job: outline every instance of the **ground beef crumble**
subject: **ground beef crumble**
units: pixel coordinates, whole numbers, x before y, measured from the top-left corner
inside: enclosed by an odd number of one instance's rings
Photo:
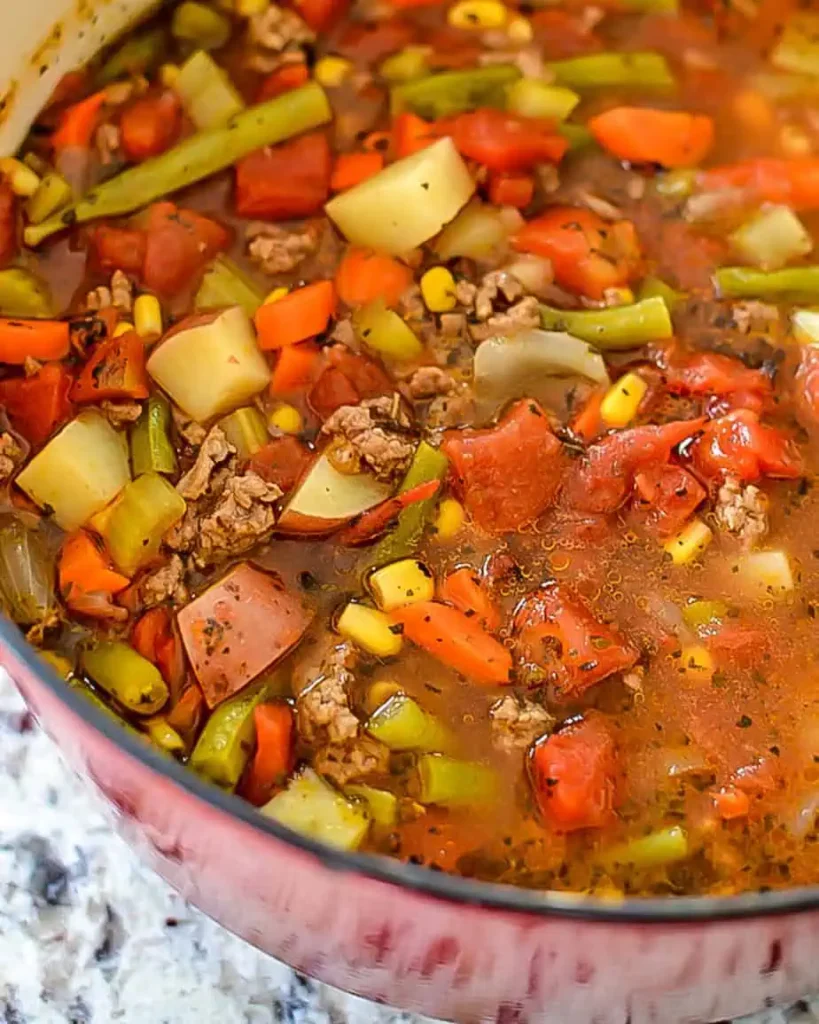
[[[291,47],[315,42],[315,34],[297,13],[291,10],[271,4],[265,11],[250,18],[248,25],[248,35],[251,43],[268,51],[279,53]]]
[[[139,417],[142,411],[142,407],[140,403],[134,400],[122,400],[118,401],[105,399],[100,404],[100,408],[103,414],[113,426],[118,427],[134,423]]]
[[[171,408],[172,417],[176,430],[187,443],[195,447],[199,447],[204,441],[207,435],[206,429],[186,414],[177,405],[172,405]]]
[[[0,483],[5,483],[12,477],[25,456],[25,452],[14,436],[9,432],[0,433]]]
[[[291,272],[317,250],[319,239],[319,231],[315,225],[308,225],[299,230],[289,230],[278,225],[258,222],[250,224],[246,232],[249,256],[266,274],[273,275]]]
[[[191,599],[185,583],[185,567],[180,555],[173,554],[167,564],[143,578],[139,585],[139,593],[142,604],[146,609],[170,600],[179,605],[185,604]]]
[[[356,659],[355,651],[350,644],[342,643],[330,649],[321,663],[318,673],[300,693],[297,705],[297,720],[299,732],[305,741],[312,744],[318,742],[342,744],[357,737],[359,732],[359,721],[350,709],[350,698],[349,691],[354,679],[351,669]]]
[[[321,433],[331,438],[334,464],[347,466],[353,472],[367,467],[378,479],[393,480],[405,472],[416,448],[410,419],[403,405],[399,393],[366,400],[356,405],[342,406],[326,420]]]
[[[211,483],[211,479],[216,468],[236,452],[220,427],[215,426],[209,432],[202,443],[193,465],[182,477],[177,485],[177,490],[181,496],[187,500],[197,500],[205,494]]]
[[[506,312],[491,316],[484,323],[470,326],[470,332],[474,341],[479,342],[493,336],[506,336],[540,327],[540,308],[537,298],[529,296],[512,305]]]
[[[412,402],[420,404],[423,408],[423,420],[429,429],[439,429],[463,423],[472,414],[474,402],[471,390],[467,384],[457,380],[444,370],[436,366],[420,367],[407,382],[404,389]]]
[[[326,777],[341,788],[351,782],[362,779],[370,775],[387,772],[389,768],[389,749],[383,744],[368,736],[361,736],[343,744],[328,745],[318,750],[314,759],[314,766],[317,772]]]
[[[121,312],[127,314],[131,313],[133,306],[133,285],[127,275],[120,270],[114,270],[109,286],[99,286],[88,293],[86,300],[86,307],[88,311],[100,311],[113,306]]]
[[[509,694],[500,699],[490,710],[494,744],[500,749],[508,753],[526,748],[539,737],[551,732],[555,724],[555,718],[542,706],[528,699]]]
[[[768,533],[768,502],[764,493],[756,486],[749,484],[743,486],[740,480],[734,477],[728,477],[718,490],[715,514],[718,524],[724,529],[738,537],[743,547],[749,550]]]
[[[250,471],[242,475],[229,477],[212,511],[200,520],[198,543],[195,558],[200,565],[206,565],[223,556],[240,554],[248,551],[267,536],[272,531],[276,521],[275,503],[283,494],[281,488],[266,481],[254,472]]]

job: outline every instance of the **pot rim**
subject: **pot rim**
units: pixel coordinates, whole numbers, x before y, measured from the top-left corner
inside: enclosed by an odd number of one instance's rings
[[[149,769],[166,778],[213,809],[238,819],[249,827],[314,856],[327,870],[353,873],[437,899],[511,913],[584,920],[597,923],[684,924],[786,914],[819,909],[819,886],[746,893],[734,896],[695,896],[659,898],[628,897],[616,902],[578,894],[520,888],[468,879],[395,860],[383,855],[338,850],[301,835],[260,814],[252,805],[204,780],[174,759],[168,758],[127,731],[78,692],[68,687],[36,653],[14,624],[3,616],[0,620],[0,648],[9,648],[31,673],[76,715]]]

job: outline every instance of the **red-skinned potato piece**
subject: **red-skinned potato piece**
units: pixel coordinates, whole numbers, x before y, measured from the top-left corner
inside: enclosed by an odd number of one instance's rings
[[[332,157],[327,137],[323,132],[313,132],[277,146],[260,149],[236,163],[236,210],[241,217],[269,219],[287,219],[318,214],[329,197]]]
[[[251,456],[249,468],[268,482],[278,485],[285,493],[291,490],[307,469],[313,458],[313,454],[302,441],[293,436],[285,435],[271,440]]]
[[[178,622],[184,646],[207,703],[211,709],[238,691],[279,660],[298,643],[309,625],[313,614],[298,599],[288,592],[280,578],[257,569],[245,562],[236,566],[178,613]]]
[[[552,431],[544,410],[533,400],[523,400],[514,404],[496,426],[485,429],[450,430],[445,435],[442,450],[450,460],[457,488],[473,521],[489,533],[502,533],[516,530],[536,520],[551,504],[558,489],[565,462],[561,444]]]
[[[117,269],[142,279],[147,248],[147,235],[145,230],[101,224],[92,229],[89,236],[89,252],[92,264],[102,272],[111,273]]]

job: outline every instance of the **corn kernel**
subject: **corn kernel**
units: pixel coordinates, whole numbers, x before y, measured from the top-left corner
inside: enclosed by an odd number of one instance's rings
[[[664,549],[671,557],[675,565],[685,565],[697,558],[705,549],[713,538],[713,531],[701,519],[694,519],[675,537],[665,543]]]
[[[0,162],[0,171],[5,177],[15,195],[22,197],[30,197],[36,192],[40,185],[40,177],[26,164],[14,158],[2,158]]]
[[[270,5],[270,0],[235,0],[236,13],[243,17],[252,17],[264,13]]]
[[[704,683],[710,682],[715,672],[714,660],[707,648],[700,645],[684,647],[680,654],[679,665],[679,671],[687,677],[691,682]]]
[[[600,416],[609,427],[621,428],[627,426],[636,416],[640,404],[647,391],[647,383],[637,373],[627,373],[612,386],[603,398],[600,408]]]
[[[390,680],[383,680],[373,683],[368,689],[365,703],[368,711],[373,712],[392,697],[401,692],[401,687],[397,682]]]
[[[315,65],[314,74],[316,80],[323,86],[327,88],[339,87],[350,75],[354,69],[352,62],[343,58],[335,56],[327,56],[319,60]]]
[[[167,88],[174,88],[180,75],[180,69],[178,65],[171,63],[164,63],[159,70],[159,78],[162,85]]]
[[[497,0],[460,0],[448,10],[448,23],[454,27],[464,29],[486,30],[502,28],[507,22],[509,15],[507,8]]]
[[[281,285],[280,287],[274,288],[267,296],[264,300],[263,304],[270,304],[278,301],[287,295],[290,289]]]
[[[436,536],[442,540],[449,540],[455,537],[463,527],[465,520],[465,511],[460,502],[452,498],[446,498],[440,503],[434,525]]]
[[[422,601],[432,600],[434,596],[434,582],[431,571],[421,562],[416,559],[408,558],[391,563],[373,572],[368,578],[368,586],[379,609],[388,612],[406,605]]]
[[[120,337],[135,330],[134,324],[128,321],[120,321],[115,327],[113,333],[113,337]]]
[[[423,299],[428,309],[432,312],[442,313],[452,310],[457,302],[455,294],[455,282],[453,276],[447,268],[442,266],[436,266],[427,271],[420,280],[420,286]]]
[[[526,18],[522,16],[516,16],[509,21],[506,31],[510,41],[519,44],[524,44],[532,41],[534,34],[531,22]]]
[[[160,337],[163,332],[163,323],[161,307],[157,298],[152,295],[145,294],[138,297],[134,304],[134,322],[137,333],[144,339],[154,339]]]
[[[351,601],[345,608],[337,622],[337,629],[340,634],[367,652],[380,657],[387,657],[396,655],[401,651],[402,645],[401,633],[391,621],[386,614],[374,608]]]
[[[303,428],[303,418],[298,409],[291,405],[286,403],[280,403],[273,409],[268,418],[268,422],[270,427],[283,433],[292,435],[299,434]]]

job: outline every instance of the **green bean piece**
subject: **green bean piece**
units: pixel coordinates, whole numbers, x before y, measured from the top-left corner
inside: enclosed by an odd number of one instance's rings
[[[245,688],[238,694],[221,703],[211,714],[191,753],[190,764],[193,769],[220,787],[231,790],[235,788],[249,760],[253,747],[255,732],[253,713],[256,706],[264,702],[268,695],[267,685],[263,682]]]
[[[367,732],[391,750],[432,752],[447,750],[451,744],[451,736],[438,719],[424,710],[415,700],[403,693],[399,692],[390,698],[373,712],[366,724]]]
[[[220,421],[220,425],[227,439],[236,449],[237,453],[241,459],[248,459],[271,440],[264,418],[259,410],[254,406],[246,406],[231,413]]]
[[[26,245],[33,246],[72,224],[131,213],[152,202],[223,170],[250,153],[264,146],[278,143],[330,121],[332,114],[326,94],[319,84],[311,82],[282,95],[240,112],[223,126],[194,134],[163,154],[131,168],[101,184],[60,215],[41,224],[29,226],[25,234]]]
[[[338,848],[352,850],[360,845],[369,828],[370,818],[360,802],[348,800],[326,782],[311,768],[305,768],[290,781],[285,789],[279,793],[261,809],[263,814],[301,834]]]
[[[622,350],[636,347],[648,342],[668,339],[673,335],[673,329],[668,309],[662,297],[652,297],[633,304],[606,308],[599,310],[567,311],[541,305],[541,324],[546,330],[564,331],[592,344],[603,350]]]
[[[691,854],[688,837],[684,829],[678,826],[660,830],[622,844],[605,851],[601,859],[603,864],[610,868],[625,866],[638,869],[647,869],[665,866],[685,859]]]
[[[673,312],[678,305],[686,300],[687,294],[676,290],[658,277],[651,276],[644,279],[640,287],[638,297],[640,301],[657,297],[663,300],[669,311]]]
[[[346,796],[356,798],[364,801],[374,823],[387,828],[392,828],[398,821],[398,799],[392,792],[361,784],[347,786],[344,791]]]
[[[49,288],[44,281],[28,270],[16,267],[0,271],[0,314],[10,317],[33,318],[49,318],[53,316],[54,309]]]
[[[561,86],[554,86],[537,79],[521,78],[506,87],[506,104],[508,110],[525,117],[546,118],[562,121],[570,115],[580,101],[580,96],[571,90]]]
[[[497,779],[490,769],[478,763],[457,760],[439,753],[428,753],[419,757],[417,766],[420,782],[420,802],[447,807],[485,807],[495,799],[497,788]]]
[[[813,299],[819,298],[819,265],[813,265],[783,269],[769,272],[743,267],[721,267],[715,273],[716,285],[722,297],[729,298],[758,298],[763,299],[792,296]]]
[[[685,605],[682,609],[683,620],[690,628],[696,630],[713,625],[717,625],[724,619],[728,612],[728,608],[724,601],[717,600],[697,600]]]
[[[204,276],[195,298],[195,307],[197,311],[217,310],[239,305],[251,317],[255,314],[265,297],[264,291],[232,261],[223,256],[219,256],[211,263]]]
[[[143,741],[147,740],[146,734],[136,728],[129,722],[116,710],[99,696],[84,680],[73,677],[68,682],[69,688],[81,694],[83,698],[129,733]]]
[[[130,577],[158,554],[164,534],[186,513],[186,502],[168,481],[155,472],[148,472],[136,478],[123,489],[111,514],[105,537],[109,551],[117,568]]]
[[[144,33],[129,37],[123,45],[113,53],[96,75],[96,84],[100,86],[106,85],[120,78],[147,73],[161,62],[167,46],[167,34],[164,28],[155,28]]]
[[[231,24],[228,18],[212,8],[192,0],[186,0],[175,8],[171,23],[171,32],[174,38],[205,50],[218,50],[227,43],[231,34]]]
[[[165,705],[169,696],[168,688],[158,669],[129,645],[119,641],[103,641],[94,647],[83,651],[81,657],[81,666],[91,679],[127,710],[140,715],[153,715]]]
[[[151,742],[164,753],[173,754],[183,753],[185,749],[185,742],[176,730],[172,728],[164,717],[157,716],[144,720],[143,726]]]
[[[135,477],[147,473],[174,474],[177,470],[177,460],[174,448],[170,438],[171,410],[168,402],[162,395],[156,394],[149,398],[138,420],[131,429],[130,439],[132,467]]]
[[[64,177],[55,171],[46,171],[36,191],[26,204],[26,214],[30,223],[36,225],[45,221],[71,202],[73,195],[71,187]]]
[[[391,106],[393,115],[409,110],[424,118],[431,120],[454,115],[483,106],[503,107],[505,103],[505,86],[521,77],[521,72],[513,65],[503,65],[499,64],[475,69],[448,71],[430,75],[394,86],[391,91]]]
[[[646,51],[627,53],[603,52],[549,63],[547,67],[553,72],[556,84],[575,89],[621,88],[625,87],[667,89],[674,86],[675,80],[664,57],[659,53]]]
[[[376,567],[410,555],[414,552],[437,503],[437,494],[424,500],[415,502],[402,510],[395,526],[376,546],[373,553],[372,566]],[[417,447],[411,464],[399,488],[400,494],[429,481],[444,480],[448,467],[448,460],[444,454],[423,440]]]

